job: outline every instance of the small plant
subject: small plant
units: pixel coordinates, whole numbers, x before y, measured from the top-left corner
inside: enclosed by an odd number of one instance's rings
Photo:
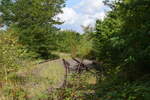
[[[8,84],[2,88],[2,93],[5,99],[6,100],[26,100],[27,92],[26,94],[25,90],[18,85],[14,86],[13,84]]]
[[[74,74],[70,74],[70,76],[68,78],[67,85],[63,88],[57,89],[52,92],[52,94],[50,94],[50,97],[54,99],[55,100],[85,100],[84,95],[85,97],[85,91],[87,86],[85,86],[89,83],[87,83],[87,79],[89,78],[88,74],[84,73],[86,74],[81,75],[73,73]]]
[[[97,93],[96,95],[100,98],[102,99],[100,100],[149,100],[150,96],[150,82],[148,81],[146,82],[142,81],[132,82],[128,82],[118,79],[116,80],[106,80],[101,83],[97,83],[98,87],[96,94]]]

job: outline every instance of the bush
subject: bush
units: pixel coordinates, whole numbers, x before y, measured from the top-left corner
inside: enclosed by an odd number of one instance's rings
[[[87,83],[88,82],[86,82],[89,77],[89,74],[84,73],[83,75],[75,74],[71,74],[69,78],[68,77],[67,85],[63,88],[58,89],[52,92],[54,94],[50,94],[51,99],[49,100],[53,99],[52,100],[54,99],[55,100],[85,100],[85,92],[88,92],[86,91]]]
[[[19,98],[22,98],[24,95],[24,91],[17,83],[21,80],[19,79],[14,77],[17,75],[17,71],[24,66],[22,64],[23,61],[22,56],[24,56],[24,52],[23,49],[20,49],[20,45],[17,42],[17,38],[12,30],[8,30],[7,32],[2,31],[1,33],[0,31],[0,85],[1,83],[0,90],[0,97],[8,98],[8,100],[24,100]],[[2,97],[1,95],[2,93]]]
[[[1,32],[0,35],[0,56],[1,54],[0,59],[0,68],[1,66],[0,75],[0,79],[4,80],[3,79],[5,78],[6,80],[6,75],[10,73],[15,72],[19,69],[20,66],[21,68],[22,59],[21,61],[21,56],[23,56],[23,52],[20,48],[19,50],[19,45],[17,44],[17,40],[14,36],[13,37],[14,33],[10,31],[6,32]]]
[[[119,79],[117,80],[107,80],[101,84],[98,84],[97,96],[102,100],[149,100],[150,96],[150,81],[142,81],[126,82]]]

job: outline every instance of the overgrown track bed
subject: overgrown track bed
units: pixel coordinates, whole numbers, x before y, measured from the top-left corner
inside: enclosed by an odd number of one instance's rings
[[[22,87],[27,91],[28,97],[29,98],[35,98],[39,96],[43,93],[49,93],[59,88],[65,87],[67,80],[68,76],[67,76],[69,73],[65,71],[65,68],[64,63],[62,59],[58,59],[56,60],[47,60],[39,64],[35,64],[33,68],[29,70],[25,71],[27,72],[22,72],[22,74],[26,73],[26,74],[22,76],[24,76],[28,78],[25,82]],[[76,58],[77,61],[73,60],[74,59],[69,59],[65,60],[68,64],[69,69],[71,69],[71,72],[76,72],[77,66],[78,65],[80,64],[81,60]],[[92,68],[93,61],[87,60],[83,60],[82,64],[83,64],[89,68]]]

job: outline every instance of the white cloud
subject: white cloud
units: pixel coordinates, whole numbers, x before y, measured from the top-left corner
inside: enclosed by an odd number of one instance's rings
[[[60,14],[56,17],[59,17],[63,22],[64,20],[65,24],[74,24],[78,17],[78,15],[73,8],[70,8],[66,7],[61,10],[63,10],[63,14]]]
[[[100,11],[100,8],[104,6],[102,2],[102,0],[88,0],[84,1],[86,0],[81,0],[81,1],[75,8],[81,9],[80,10],[84,13],[88,14],[92,14],[98,11]]]
[[[97,13],[95,13],[94,18],[98,19],[101,18],[99,19],[104,19],[105,15],[105,14],[104,10],[103,12]]]
[[[89,25],[94,26],[96,19],[103,19],[105,15],[104,6],[103,2],[102,1],[104,0],[81,0],[78,4],[70,8],[68,7],[63,8],[63,13],[57,16],[63,21],[64,21],[64,25],[68,25],[68,29],[70,24],[72,27],[73,25],[76,26],[80,27],[81,25],[83,26],[87,26]]]

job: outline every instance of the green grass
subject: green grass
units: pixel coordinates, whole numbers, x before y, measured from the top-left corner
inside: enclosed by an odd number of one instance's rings
[[[51,53],[57,55],[61,58],[59,59],[71,59],[71,54],[65,53],[57,52],[54,51],[54,52]]]
[[[24,72],[28,76],[25,76],[29,78],[28,79],[23,87],[24,87],[27,92],[28,92],[30,98],[31,97],[37,96],[43,93],[48,89],[51,88],[55,88],[59,86],[62,82],[64,77],[64,69],[63,64],[61,60],[55,60],[53,61],[48,62],[41,64],[40,64],[33,66],[27,70],[26,71],[28,72]]]

